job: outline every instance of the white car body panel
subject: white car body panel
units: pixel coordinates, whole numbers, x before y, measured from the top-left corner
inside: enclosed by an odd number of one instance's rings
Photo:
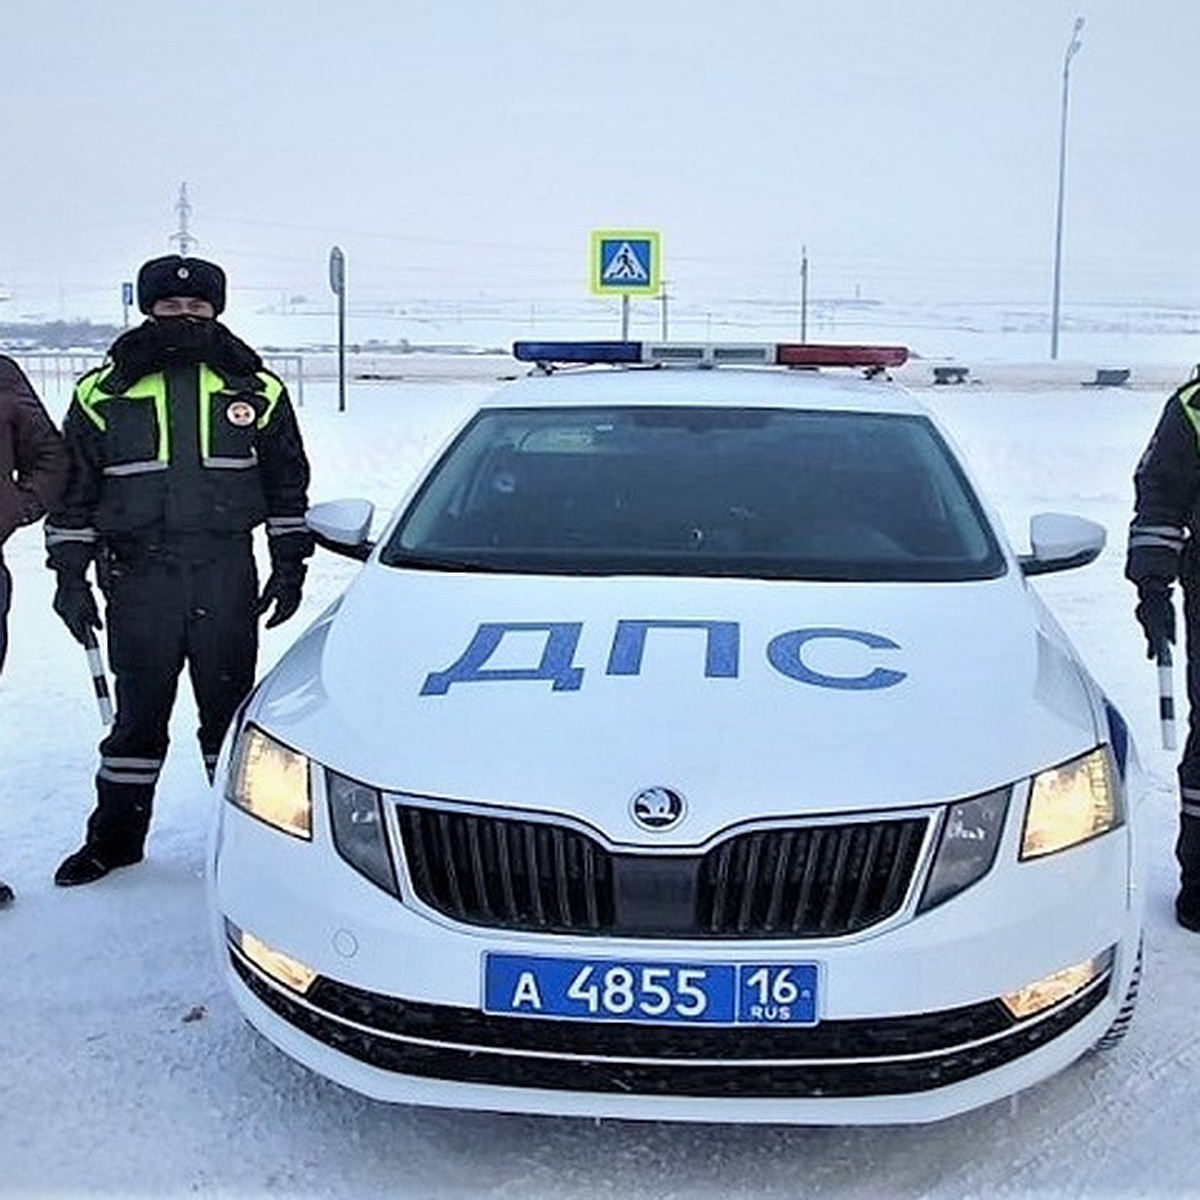
[[[695,845],[746,814],[741,799],[752,784],[757,815],[830,812],[873,806],[881,767],[896,780],[889,807],[966,797],[1027,774],[1032,766],[1064,761],[1096,744],[1099,724],[1077,666],[1053,627],[1033,631],[1019,575],[975,584],[825,584],[707,580],[538,578],[441,575],[378,568],[364,572],[349,590],[315,660],[304,664],[300,698],[285,676],[263,688],[259,716],[278,737],[344,773],[383,789],[551,811],[569,811],[620,842],[634,832],[625,803],[642,787],[669,783],[690,799],[688,820],[662,837],[663,844]],[[450,683],[444,695],[421,695],[427,677],[454,665],[482,622],[583,623],[574,662],[584,673],[577,691],[555,691],[549,678],[497,680],[482,677]],[[604,673],[618,620],[737,622],[741,649],[737,678],[705,678],[704,629],[650,629],[640,674],[621,678]],[[800,627],[866,631],[888,638],[898,648],[874,650],[847,639],[824,638],[804,652],[813,669],[834,678],[858,677],[878,667],[906,673],[896,686],[845,691],[787,678],[767,662],[766,648],[775,636]],[[537,668],[545,633],[513,634],[513,654],[498,652],[480,670]],[[321,706],[302,703],[305,688],[320,688]],[[355,634],[360,628],[387,632],[366,644]],[[787,768],[770,773],[762,767],[783,757]],[[457,753],[467,729],[473,754]],[[579,759],[589,749],[594,758],[583,772]],[[672,710],[684,720],[657,719]]]

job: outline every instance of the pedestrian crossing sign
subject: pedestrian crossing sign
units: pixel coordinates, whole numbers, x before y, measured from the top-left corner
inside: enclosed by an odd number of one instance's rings
[[[661,280],[660,237],[659,232],[639,230],[599,230],[591,234],[591,290],[597,294],[631,294],[654,295],[659,292]]]

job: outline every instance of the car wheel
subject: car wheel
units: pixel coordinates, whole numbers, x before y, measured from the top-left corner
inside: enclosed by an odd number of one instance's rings
[[[1113,1022],[1095,1045],[1095,1050],[1106,1051],[1117,1046],[1124,1038],[1132,1021],[1138,998],[1142,971],[1143,949],[1140,941],[1133,970],[1123,1002]]]

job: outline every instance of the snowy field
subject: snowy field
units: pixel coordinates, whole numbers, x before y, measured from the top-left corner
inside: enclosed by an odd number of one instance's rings
[[[922,390],[923,397],[943,414],[1020,550],[1033,511],[1070,511],[1098,520],[1109,529],[1109,547],[1094,565],[1035,583],[1131,723],[1151,782],[1146,974],[1139,1012],[1126,1042],[1113,1054],[1089,1057],[1019,1098],[933,1126],[860,1130],[648,1124],[469,1114],[383,1105],[351,1094],[292,1063],[243,1024],[220,980],[206,925],[203,872],[206,833],[214,800],[204,785],[189,695],[180,698],[146,863],[83,889],[55,890],[50,878],[61,856],[77,846],[88,809],[99,726],[83,655],[50,611],[52,575],[43,567],[40,530],[21,530],[4,550],[16,584],[9,663],[0,683],[0,872],[19,893],[15,906],[0,915],[0,1196],[453,1198],[458,1197],[798,1197],[890,1198],[1199,1196],[1200,939],[1173,924],[1174,758],[1159,748],[1155,685],[1120,568],[1132,500],[1130,474],[1165,397],[1158,389],[1086,389],[1073,382],[1020,387],[1010,371],[1006,383]],[[490,383],[459,379],[355,383],[340,414],[333,384],[310,382],[300,414],[314,468],[313,500],[367,495],[385,514],[448,428]],[[350,579],[354,564],[318,551],[301,614],[264,637],[263,670]],[[61,418],[64,396],[47,395],[47,405]]]

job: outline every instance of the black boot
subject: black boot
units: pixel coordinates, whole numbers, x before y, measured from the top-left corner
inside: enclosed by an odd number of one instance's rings
[[[97,804],[87,821],[84,845],[59,865],[54,878],[56,885],[67,887],[91,883],[103,877],[114,869],[141,862],[151,814],[153,788],[114,783],[100,774],[97,778]]]
[[[1180,889],[1175,904],[1176,919],[1180,925],[1192,931],[1200,932],[1200,817],[1184,812],[1180,818],[1180,826],[1175,848],[1175,853],[1180,869]]]
[[[117,845],[87,841],[81,848],[64,859],[55,873],[54,882],[59,886],[68,887],[90,883],[100,879],[114,869],[136,864],[144,858],[141,844]]]
[[[1181,890],[1175,901],[1175,911],[1177,923],[1184,928],[1194,932],[1200,932],[1200,894],[1193,892]]]
[[[14,893],[11,887],[6,883],[0,880],[0,907],[8,906],[14,899]]]

